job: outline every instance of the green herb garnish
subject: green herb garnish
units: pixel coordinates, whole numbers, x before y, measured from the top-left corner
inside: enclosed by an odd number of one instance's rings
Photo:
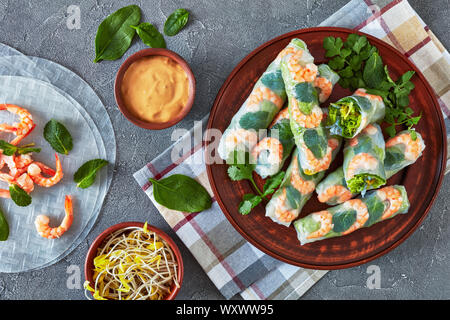
[[[136,5],[130,5],[120,9],[110,15],[99,25],[95,41],[95,48],[96,56],[94,60],[95,63],[104,60],[115,60],[121,58],[130,46],[135,33],[134,29],[129,26],[136,25],[139,23],[141,16],[140,8]]]
[[[9,226],[4,214],[0,208],[0,241],[5,241],[8,239],[9,235]]]
[[[177,9],[168,17],[164,25],[164,33],[168,36],[173,36],[175,35],[184,28],[188,21],[189,16],[189,12],[185,9]]]
[[[31,196],[16,184],[11,184],[9,187],[11,198],[18,206],[22,206],[23,207],[27,206],[31,204],[32,200]]]
[[[153,192],[155,200],[160,204],[170,209],[189,213],[202,211],[211,207],[212,201],[210,195],[202,185],[195,180],[187,176],[180,174],[175,174],[166,178],[158,180],[151,178],[149,180],[153,185]]]
[[[44,126],[44,137],[49,144],[51,145],[53,149],[59,153],[67,155],[71,149],[72,151],[73,145],[72,138],[69,132],[64,125],[53,119],[52,119]]]
[[[29,144],[21,147],[13,145],[3,140],[0,140],[0,150],[1,148],[3,154],[7,156],[11,156],[17,153],[21,155],[33,152],[38,153],[41,151],[41,148],[36,148],[30,147],[35,144]]]
[[[107,165],[108,161],[101,159],[94,159],[88,161],[81,166],[74,174],[74,180],[77,184],[77,187],[85,189],[92,185],[94,183],[98,170]]]
[[[136,30],[136,31],[138,35],[145,45],[146,45],[152,48],[166,48],[166,44],[164,38],[160,32],[153,25],[149,23],[142,23],[137,26],[135,26],[131,25],[130,27]]]

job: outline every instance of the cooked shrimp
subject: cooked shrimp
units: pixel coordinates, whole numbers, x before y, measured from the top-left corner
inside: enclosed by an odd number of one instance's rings
[[[401,195],[401,192],[395,188],[391,186],[380,189],[380,190],[377,191],[377,196],[386,204],[386,208],[381,218],[382,219],[386,219],[390,217],[397,212],[400,208],[403,202],[403,199]]]
[[[345,235],[350,233],[362,227],[366,222],[369,218],[369,213],[367,207],[363,201],[359,199],[352,199],[354,200],[349,200],[343,204],[344,210],[355,210],[357,214],[356,221],[350,227],[350,228],[343,232],[342,231],[342,235]]]
[[[314,86],[320,89],[319,98],[319,100],[321,103],[326,101],[329,97],[331,94],[333,87],[332,82],[327,79],[323,77],[317,77],[314,81]]]
[[[267,159],[269,163],[273,165],[281,163],[283,158],[283,146],[279,140],[275,138],[270,137],[266,137],[259,142],[253,149],[251,154],[252,154],[253,159],[257,159],[262,151],[268,151],[268,155]]]
[[[383,100],[381,96],[376,95],[368,94],[365,89],[359,88],[354,93],[354,95],[356,95],[368,98],[368,99],[375,100],[382,102]]]
[[[304,114],[299,108],[297,100],[293,97],[291,100],[291,114],[295,122],[302,127],[307,128],[315,128],[320,125],[323,118],[323,113],[322,109],[318,106],[314,106],[309,115]]]
[[[311,175],[328,169],[331,163],[332,159],[332,154],[335,149],[339,146],[339,141],[333,137],[328,140],[328,145],[327,150],[325,156],[320,159],[317,159],[310,149],[306,145],[303,141],[303,147],[306,153],[306,158],[309,165],[312,169],[304,169],[304,172],[309,175]]]
[[[35,125],[32,119],[32,116],[27,110],[16,105],[8,104],[0,104],[0,110],[6,110],[19,116],[21,121],[12,125],[6,124],[0,124],[0,131],[10,132],[15,134],[16,138],[11,141],[10,144],[16,145],[24,138],[34,129]]]
[[[43,237],[49,239],[53,239],[61,237],[71,226],[73,221],[73,212],[72,197],[67,195],[65,198],[65,216],[60,226],[52,228],[49,225],[50,220],[48,216],[43,215],[39,215],[36,217],[35,224],[38,233]]]
[[[361,153],[353,157],[348,166],[347,173],[347,179],[350,179],[355,176],[357,170],[361,169],[374,170],[378,166],[378,162],[376,158],[371,155],[367,153]]]
[[[293,161],[292,173],[290,181],[294,188],[298,190],[301,194],[306,195],[312,193],[314,190],[316,185],[312,180],[308,181],[303,179],[300,174],[300,169],[298,165],[298,159],[295,155],[292,161]]]
[[[412,161],[416,161],[420,156],[425,147],[422,139],[418,138],[414,141],[409,133],[402,133],[390,139],[386,142],[386,148],[394,146],[402,143],[405,147],[405,159]]]
[[[23,189],[25,192],[30,193],[34,190],[34,185],[33,181],[27,173],[24,173],[18,177],[15,181],[19,187]]]
[[[56,164],[56,170],[55,174],[51,177],[43,177],[41,173],[42,171],[38,164],[33,163],[29,165],[27,171],[30,177],[33,181],[35,183],[41,186],[46,187],[50,187],[58,183],[63,177],[63,172],[61,163],[57,154],[55,152]]]
[[[325,203],[329,201],[334,198],[336,199],[336,203],[342,203],[352,198],[353,194],[344,186],[340,185],[332,185],[325,189],[322,193],[318,194],[318,198],[319,202]]]
[[[250,95],[247,101],[246,105],[246,109],[251,112],[259,111],[259,105],[263,100],[267,100],[273,103],[280,110],[284,102],[282,98],[275,93],[270,89],[264,86],[260,86],[253,91]]]
[[[276,115],[276,116],[272,122],[269,128],[272,128],[275,124],[283,119],[289,119],[289,110],[290,109],[286,108],[282,110]]]
[[[312,82],[316,79],[318,71],[318,66],[313,63],[309,63],[303,66],[298,62],[300,59],[303,53],[302,51],[298,51],[298,52],[292,55],[289,59],[287,65],[288,69],[291,74],[293,79],[297,82]]]
[[[348,145],[352,147],[356,146],[358,143],[358,139],[359,138],[355,137],[348,140]]]
[[[301,57],[302,53],[303,55],[303,50],[297,49],[293,47],[288,47],[284,49],[277,55],[276,59],[280,60],[281,59],[285,57],[286,55],[291,54],[297,54]]]
[[[0,189],[0,197],[3,198],[11,198],[9,190],[5,189]]]
[[[373,135],[379,132],[378,131],[378,130],[374,125],[370,124],[366,126],[363,130],[363,132],[369,135]]]
[[[321,223],[321,225],[319,229],[311,233],[307,236],[307,239],[319,238],[324,236],[329,232],[330,232],[333,226],[332,223],[332,216],[330,212],[326,210],[322,210],[324,211],[316,212],[311,214],[313,220]]]
[[[246,147],[250,150],[255,146],[258,140],[257,133],[253,130],[248,130],[240,128],[241,129],[234,129],[226,135],[225,140],[225,148],[228,152],[228,150],[235,150],[238,146],[242,145]]]
[[[298,214],[295,209],[289,209],[286,207],[286,203],[287,199],[286,189],[283,189],[282,193],[277,199],[275,213],[276,218],[281,222],[289,223],[290,222],[297,218]]]

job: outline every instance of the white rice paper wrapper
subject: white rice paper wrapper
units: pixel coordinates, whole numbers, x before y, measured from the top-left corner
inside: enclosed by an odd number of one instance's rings
[[[45,116],[35,115],[34,105],[29,107],[37,126],[35,130],[25,141],[33,141],[43,148],[42,152],[34,157],[54,167],[54,152],[42,136],[43,127],[50,118],[55,118],[66,124],[74,139],[74,148],[69,156],[61,156],[65,177],[61,183],[49,189],[37,187],[33,193],[33,203],[29,207],[19,208],[10,201],[8,208],[2,205],[10,224],[11,234],[9,240],[0,244],[0,272],[18,272],[38,269],[56,263],[68,254],[84,240],[98,217],[106,193],[111,183],[116,154],[116,148],[113,128],[106,110],[101,101],[89,85],[73,72],[53,62],[38,57],[26,57],[16,50],[4,45],[0,44],[0,74],[18,75],[29,77],[28,79],[14,78],[20,83],[29,81],[39,88],[40,92],[51,92],[51,97],[58,102],[58,107],[45,106]],[[55,225],[59,224],[64,214],[64,193],[69,190],[74,196],[74,224],[64,237],[55,240],[39,239],[39,252],[28,249],[31,231],[38,235],[34,229],[34,219],[37,214],[48,213]],[[76,188],[72,180],[73,174],[83,162],[94,158],[102,158],[108,160],[110,164],[107,169],[100,170],[94,185],[84,190]],[[27,226],[15,227],[19,230],[23,228],[22,237],[29,233],[27,242],[14,242],[14,226],[21,224],[14,218],[10,219],[11,213],[17,211],[28,212]],[[2,112],[0,122],[14,117],[6,112]],[[9,259],[3,259],[3,251],[9,252]],[[41,104],[43,100],[36,96],[33,100]],[[89,149],[79,152],[77,146]],[[35,212],[40,206],[46,211]],[[26,251],[19,246],[26,245]],[[81,153],[82,161],[76,154]],[[52,191],[46,198],[47,191]],[[41,140],[36,140],[37,135]],[[45,252],[43,257],[40,252]],[[0,96],[3,101],[5,97]],[[38,81],[32,78],[43,80]]]

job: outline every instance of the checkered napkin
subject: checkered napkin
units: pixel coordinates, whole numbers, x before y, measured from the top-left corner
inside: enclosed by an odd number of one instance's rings
[[[214,198],[212,206],[209,210],[198,213],[188,214],[167,209],[155,202],[153,195],[153,189],[148,180],[149,176],[158,179],[177,173],[190,176],[196,179],[213,195],[208,181],[205,167],[201,134],[195,134],[206,127],[208,115],[166,151],[133,175],[135,179],[154,204],[161,214],[192,253],[207,274],[227,300],[238,293],[245,299],[298,299],[327,272],[296,267],[271,258],[247,242],[228,222]],[[395,1],[388,3],[353,0],[321,24],[321,26],[338,26],[350,28],[371,34],[393,45],[411,59],[423,73],[435,90],[447,124],[450,113],[450,81],[449,54],[429,29],[406,1]]]

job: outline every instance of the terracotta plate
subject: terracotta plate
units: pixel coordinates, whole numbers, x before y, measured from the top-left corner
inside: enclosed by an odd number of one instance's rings
[[[411,204],[409,213],[355,232],[347,236],[329,239],[300,246],[293,226],[287,228],[271,221],[265,214],[265,206],[261,204],[245,217],[238,212],[238,206],[244,193],[254,192],[247,181],[233,182],[228,178],[225,164],[213,164],[207,166],[207,172],[215,197],[224,213],[233,226],[251,243],[264,252],[285,262],[307,268],[322,269],[335,269],[351,267],[368,262],[390,251],[406,239],[421,223],[430,209],[439,189],[444,173],[446,154],[446,142],[445,127],[438,103],[430,86],[418,69],[398,51],[387,44],[369,35],[366,35],[370,42],[378,48],[384,63],[387,64],[394,79],[408,70],[415,70],[416,74],[411,81],[416,85],[410,97],[410,106],[416,111],[422,112],[422,119],[416,128],[423,136],[426,146],[423,156],[413,165],[400,172],[389,180],[387,184],[402,184],[406,187]],[[331,36],[345,38],[354,30],[330,27],[321,27],[294,31],[278,37],[257,48],[238,64],[224,83],[217,96],[209,118],[208,128],[216,128],[223,132],[251,91],[254,84],[270,63],[292,38],[297,37],[305,41],[317,64],[327,62],[322,44],[324,37]],[[302,211],[300,217],[328,207],[318,201],[315,193]],[[351,94],[350,91],[337,86],[328,102]],[[331,170],[342,164],[342,153],[333,163]],[[263,181],[258,179],[262,187]]]

